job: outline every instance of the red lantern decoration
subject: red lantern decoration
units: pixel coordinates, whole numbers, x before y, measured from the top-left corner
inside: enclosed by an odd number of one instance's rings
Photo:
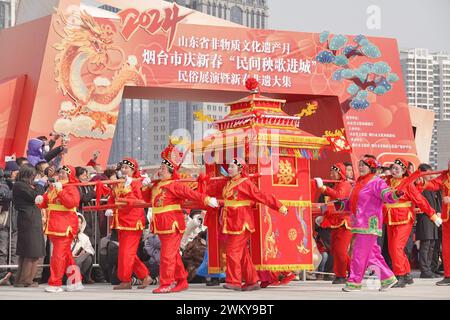
[[[257,80],[255,78],[251,77],[247,79],[245,85],[248,90],[255,93],[259,92],[259,84]]]

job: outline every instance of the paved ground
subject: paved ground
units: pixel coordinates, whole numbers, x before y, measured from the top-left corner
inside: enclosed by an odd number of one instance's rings
[[[322,281],[293,281],[288,286],[270,287],[262,290],[250,292],[239,292],[226,290],[221,287],[207,287],[203,284],[192,284],[189,290],[184,292],[171,294],[157,295],[150,292],[156,286],[151,286],[144,290],[137,289],[120,291],[113,291],[112,286],[102,284],[86,285],[84,291],[74,292],[65,292],[57,294],[43,292],[44,284],[37,288],[26,288],[0,287],[0,300],[117,300],[216,300],[321,300],[358,300],[362,299],[375,300],[395,299],[418,300],[450,299],[450,286],[444,287],[435,286],[436,279],[415,279],[415,284],[404,288],[394,288],[387,292],[382,292],[366,287],[360,292],[345,293],[341,291],[342,285],[332,285],[328,282]]]

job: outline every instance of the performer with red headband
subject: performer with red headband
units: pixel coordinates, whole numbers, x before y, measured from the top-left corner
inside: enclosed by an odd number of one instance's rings
[[[206,206],[218,207],[217,200],[200,193],[192,190],[186,185],[177,181],[179,179],[178,170],[181,165],[183,157],[183,153],[179,152],[173,144],[170,144],[161,154],[162,162],[157,174],[161,180],[150,187],[150,183],[145,183],[143,190],[144,197],[147,202],[151,202],[153,219],[151,224],[152,232],[158,235],[161,241],[160,264],[160,286],[152,292],[156,294],[184,291],[188,289],[187,274],[182,261],[180,253],[180,243],[186,227],[184,215],[180,204],[185,200],[190,200]]]
[[[152,281],[147,268],[143,262],[138,258],[137,253],[138,248],[145,225],[145,214],[143,208],[134,208],[130,205],[119,208],[115,215],[112,209],[108,209],[105,213],[106,216],[113,216],[113,228],[118,230],[119,249],[118,256],[118,266],[117,275],[121,283],[113,288],[115,290],[132,289],[131,278],[133,273],[140,279],[142,279],[142,283],[137,289],[145,289]],[[125,178],[125,182],[114,185],[108,203],[112,204],[116,202],[118,198],[124,198],[131,201],[136,200],[142,200],[141,184],[138,163],[133,158],[125,158],[121,163],[121,174]]]
[[[348,253],[349,248],[352,237],[350,218],[350,214],[340,212],[336,213],[333,208],[328,210],[321,224],[321,228],[331,228],[331,253],[333,257],[335,278],[332,283],[335,284],[345,284],[350,261]],[[352,189],[352,185],[348,180],[346,174],[346,166],[342,163],[337,163],[331,167],[330,176],[332,180],[339,180],[333,187],[329,187],[325,186],[321,178],[315,178],[316,184],[318,188],[324,195],[329,197],[329,200],[348,199]]]
[[[442,219],[437,216],[435,211],[413,183],[405,188],[405,193],[399,200],[399,202],[392,204],[385,204],[383,210],[384,220],[387,225],[388,247],[389,252],[392,262],[392,269],[399,282],[393,287],[404,287],[408,284],[414,283],[410,274],[411,270],[408,258],[405,252],[405,247],[411,233],[415,219],[414,207],[417,206],[439,227],[442,223]],[[406,177],[410,175],[408,168],[409,163],[405,159],[397,158],[391,166],[392,176],[387,177],[386,184],[395,190]]]
[[[381,249],[377,243],[377,237],[382,235],[382,210],[383,202],[395,203],[404,192],[391,190],[384,181],[376,175],[377,170],[380,166],[374,158],[366,156],[361,159],[358,166],[360,175],[351,193],[350,200],[341,202],[340,210],[350,210],[351,214],[352,233],[354,234],[353,248],[350,265],[350,274],[343,292],[360,291],[362,286],[362,282],[366,269],[371,266],[375,266],[381,281],[381,286],[380,291],[384,291],[390,288],[397,283],[397,279],[386,263],[381,253]]]
[[[66,291],[74,291],[83,289],[81,276],[73,257],[71,249],[71,245],[74,237],[78,234],[78,220],[76,210],[80,200],[79,192],[77,186],[63,186],[69,183],[75,183],[79,182],[75,175],[75,167],[65,165],[59,170],[58,177],[58,181],[51,185],[46,193],[42,196],[37,196],[35,202],[38,207],[42,209],[46,209],[48,213],[45,229],[45,233],[53,246],[50,262],[50,277],[48,283],[49,286],[44,291],[55,293],[62,292],[62,278],[66,273],[70,281],[75,278],[71,283],[67,285]]]
[[[436,285],[441,286],[450,286],[450,159],[448,165],[448,170],[446,171],[436,178],[426,183],[423,189],[434,191],[442,190],[442,251],[444,267],[444,279],[436,283]]]
[[[254,214],[254,204],[259,203],[263,204],[283,214],[287,214],[287,208],[278,200],[272,195],[268,195],[261,192],[257,187],[246,175],[246,164],[244,160],[235,157],[229,165],[228,172],[230,179],[227,181],[222,181],[207,185],[207,194],[215,196],[222,196],[224,200],[224,208],[222,212],[222,232],[228,236],[226,246],[226,283],[223,288],[241,291],[239,290],[247,291],[260,289],[259,280],[255,267],[252,262],[248,246],[251,235],[255,231]],[[244,286],[241,284],[245,282]]]

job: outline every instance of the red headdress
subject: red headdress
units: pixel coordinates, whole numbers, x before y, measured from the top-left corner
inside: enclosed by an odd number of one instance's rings
[[[239,157],[235,157],[231,162],[238,166],[241,170],[241,174],[242,176],[246,176],[247,174],[247,165],[244,159],[243,159]]]
[[[367,166],[372,169],[378,169],[380,166],[379,162],[376,160],[370,157],[364,157],[361,161]]]
[[[135,178],[140,178],[139,168],[138,164],[136,160],[132,158],[124,158],[121,162],[121,164],[124,164],[129,166],[133,171],[133,173],[132,177]]]
[[[344,164],[342,163],[337,163],[331,166],[331,170],[332,170],[336,172],[340,175],[342,180],[347,180],[346,172],[346,168]]]
[[[168,146],[161,152],[162,164],[163,164],[167,166],[173,170],[173,174],[172,175],[173,179],[179,179],[178,170],[180,168],[184,158],[184,153],[180,151],[177,147],[170,142]]]
[[[405,175],[409,176],[411,174],[409,170],[408,171],[409,162],[403,158],[398,158],[394,160],[394,163],[398,165],[404,169],[405,171]]]
[[[61,167],[61,170],[65,171],[67,173],[69,181],[69,183],[78,183],[79,181],[76,176],[76,171],[74,167],[69,165],[65,165]]]

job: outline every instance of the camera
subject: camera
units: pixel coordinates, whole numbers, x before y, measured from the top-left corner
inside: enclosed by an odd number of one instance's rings
[[[66,141],[66,142],[70,141],[70,137],[66,134],[65,133],[51,132],[49,135],[52,137],[57,136],[61,138],[63,140],[61,141]]]

